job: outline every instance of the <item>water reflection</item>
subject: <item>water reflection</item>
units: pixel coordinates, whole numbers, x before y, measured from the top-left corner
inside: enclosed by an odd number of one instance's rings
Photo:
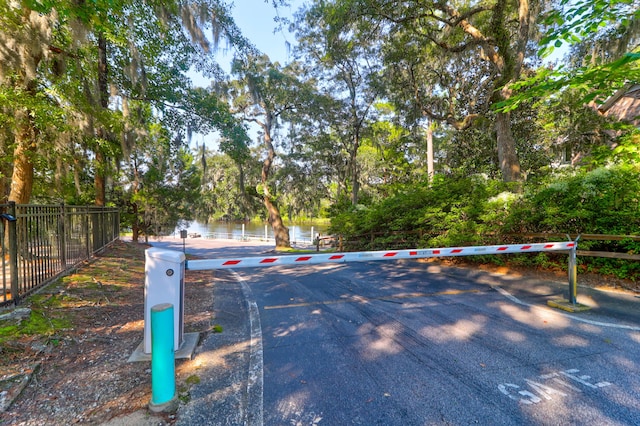
[[[177,227],[173,235],[180,236],[180,230],[186,229],[189,236],[199,236],[203,238],[228,239],[232,239],[239,240],[244,239],[273,240],[273,232],[270,226],[255,222],[242,223],[240,222],[213,222],[206,224],[195,221],[190,223],[187,227]],[[288,225],[291,242],[300,242],[311,243],[316,234],[325,235],[327,230],[327,225],[321,225],[294,224]]]

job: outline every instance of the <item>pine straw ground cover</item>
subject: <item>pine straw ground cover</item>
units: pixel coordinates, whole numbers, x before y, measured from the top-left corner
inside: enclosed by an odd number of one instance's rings
[[[111,419],[136,412],[152,424],[170,424],[176,419],[170,414],[150,418],[147,409],[151,396],[150,362],[128,362],[129,357],[142,340],[144,331],[144,251],[148,246],[118,241],[95,259],[79,267],[76,272],[60,279],[20,304],[17,317],[0,321],[0,424],[24,425],[61,424],[101,424]],[[213,278],[211,272],[187,271],[185,279],[185,332],[199,332],[202,339],[212,330],[212,294]],[[198,382],[198,373],[192,360],[176,360],[176,385],[181,401],[188,399],[189,385]]]

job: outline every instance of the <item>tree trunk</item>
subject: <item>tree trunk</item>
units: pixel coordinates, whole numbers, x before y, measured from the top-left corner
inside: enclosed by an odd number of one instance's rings
[[[360,139],[360,122],[357,118],[356,114],[354,112],[354,125],[353,123],[354,133],[353,144],[350,151],[350,170],[352,185],[351,197],[351,201],[353,206],[357,205],[359,196],[359,173],[357,161],[357,155],[359,147]],[[355,112],[355,107],[353,109]]]
[[[137,202],[131,202],[133,220],[132,223],[132,239],[134,242],[138,242],[140,233],[140,221],[139,214],[140,214]],[[132,185],[132,192],[134,197],[138,194],[140,186],[140,177],[138,167],[138,162],[136,157],[134,155],[133,162],[133,171],[134,177]]]
[[[495,125],[497,137],[498,158],[503,180],[505,182],[515,182],[520,180],[521,176],[521,172],[519,160],[517,154],[515,140],[511,131],[510,114],[501,112],[496,115]]]
[[[263,139],[267,150],[267,156],[263,163],[261,178],[263,193],[263,201],[268,213],[268,221],[273,230],[276,244],[276,248],[290,248],[290,243],[289,230],[284,224],[281,215],[269,189],[269,178],[273,162],[276,156],[271,137],[271,124],[272,120],[270,114],[267,112],[265,121],[262,125],[264,133]]]
[[[33,158],[36,152],[36,130],[33,124],[29,111],[23,110],[16,111],[16,131],[15,138],[16,146],[14,150],[13,161],[13,168],[10,191],[8,200],[16,202],[16,204],[28,204],[32,193],[34,173]]]
[[[11,184],[10,179],[5,176],[9,176],[13,173],[11,167],[7,164],[2,164],[0,167],[0,204],[4,204],[8,202],[8,198]]]
[[[132,241],[134,242],[138,242],[140,233],[140,229],[138,216],[139,214],[138,207],[137,203],[132,203],[132,213],[133,218],[132,227]]]
[[[427,127],[427,165],[428,181],[430,185],[433,181],[434,175],[434,163],[433,140],[433,126],[431,122]]]
[[[351,157],[351,178],[352,182],[351,201],[353,206],[357,205],[358,201],[359,193],[359,177],[357,161],[356,156],[358,152],[354,152]]]
[[[106,201],[106,182],[104,170],[105,166],[105,159],[103,154],[100,148],[96,146],[95,157],[94,186],[95,190],[95,206],[104,206]]]
[[[263,200],[269,216],[268,219],[273,231],[276,244],[276,248],[290,248],[290,242],[289,229],[285,226],[277,206],[272,202],[271,198],[265,196]]]

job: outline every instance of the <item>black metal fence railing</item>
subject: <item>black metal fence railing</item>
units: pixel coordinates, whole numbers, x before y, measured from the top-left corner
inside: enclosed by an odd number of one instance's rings
[[[20,299],[51,282],[62,274],[101,250],[119,237],[119,210],[114,208],[91,206],[43,205],[22,205],[11,203],[0,205],[0,244],[2,257],[1,264],[0,306],[19,303]]]

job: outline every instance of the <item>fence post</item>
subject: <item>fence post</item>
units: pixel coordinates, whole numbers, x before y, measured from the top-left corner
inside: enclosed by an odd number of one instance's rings
[[[67,234],[66,229],[66,211],[64,203],[60,204],[59,229],[59,233],[60,255],[60,260],[63,270],[66,269],[67,264],[66,251],[67,244],[66,238]]]
[[[101,230],[101,247],[104,247],[107,243],[108,240],[107,235],[107,222],[105,214],[105,206],[103,205],[101,209],[101,218],[100,222]]]
[[[11,280],[10,284],[12,300],[15,306],[18,304],[20,297],[19,293],[18,270],[18,255],[17,232],[17,227],[16,204],[14,201],[9,201],[9,208],[11,219],[7,219],[9,234],[9,254],[10,272]]]
[[[85,239],[86,258],[89,259],[91,256],[91,251],[90,247],[91,241],[89,233],[89,222],[90,210],[89,206],[85,206],[85,213],[83,216],[83,231]]]
[[[120,219],[120,211],[118,208],[115,212],[114,216],[113,231],[113,239],[119,239],[120,235],[120,225],[119,227]]]

